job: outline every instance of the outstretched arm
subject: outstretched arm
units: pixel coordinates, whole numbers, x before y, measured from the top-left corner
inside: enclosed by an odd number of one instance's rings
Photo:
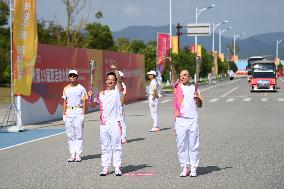
[[[113,61],[110,67],[113,69],[115,69],[116,79],[117,77],[117,87],[119,91],[123,92],[123,88],[122,81],[120,74],[118,73],[117,66],[117,62]]]
[[[172,81],[173,86],[177,81],[177,74],[174,66],[171,58],[169,58],[171,71],[172,73],[171,77]]]

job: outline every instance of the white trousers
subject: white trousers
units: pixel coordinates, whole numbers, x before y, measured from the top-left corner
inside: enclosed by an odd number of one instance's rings
[[[185,167],[189,165],[190,163],[191,168],[197,168],[199,163],[199,135],[200,137],[199,131],[198,118],[192,118],[194,119],[177,117],[175,121],[176,139],[178,152],[178,156],[181,167]]]
[[[153,127],[157,128],[159,127],[158,124],[158,100],[156,97],[154,101],[153,99],[153,96],[151,95],[150,94],[148,99],[149,103],[149,107],[151,115],[153,122]]]
[[[126,138],[127,134],[126,133],[126,107],[127,106],[123,105],[121,107],[122,118],[120,124],[121,122],[122,132],[122,138]]]
[[[102,151],[101,160],[101,164],[103,168],[107,168],[111,166],[111,161],[113,158],[113,165],[116,169],[117,168],[121,167],[122,157],[121,133],[121,128],[119,122],[111,122],[113,123],[108,123],[105,125],[100,125],[100,142]]]
[[[83,125],[84,117],[82,114],[82,112],[79,112],[76,116],[76,113],[72,112],[69,111],[66,116],[65,121],[66,131],[69,148],[71,155],[76,155],[74,154],[81,155],[82,151],[83,139]]]

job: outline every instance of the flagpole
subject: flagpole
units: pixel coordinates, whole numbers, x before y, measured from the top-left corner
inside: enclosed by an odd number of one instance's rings
[[[12,126],[13,126],[15,122],[15,118],[14,114],[15,110],[14,99],[14,77],[13,68],[14,70],[13,65],[13,28],[12,21],[13,15],[12,17],[13,12],[12,5],[12,0],[10,0],[9,6],[10,10],[10,22],[9,20],[10,24],[10,63],[11,69],[10,67],[11,71],[11,93],[10,91],[11,99],[11,105],[10,105],[12,117]]]
[[[170,50],[172,47],[172,0],[170,0]]]

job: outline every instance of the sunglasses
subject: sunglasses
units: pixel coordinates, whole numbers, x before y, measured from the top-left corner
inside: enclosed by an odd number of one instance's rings
[[[69,74],[69,77],[74,77],[74,78],[79,76],[75,74]]]

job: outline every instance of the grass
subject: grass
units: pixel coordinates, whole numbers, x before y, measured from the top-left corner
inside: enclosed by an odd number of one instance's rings
[[[10,97],[11,99],[10,94],[10,87],[0,87],[0,105],[3,104],[9,104],[10,102]]]

